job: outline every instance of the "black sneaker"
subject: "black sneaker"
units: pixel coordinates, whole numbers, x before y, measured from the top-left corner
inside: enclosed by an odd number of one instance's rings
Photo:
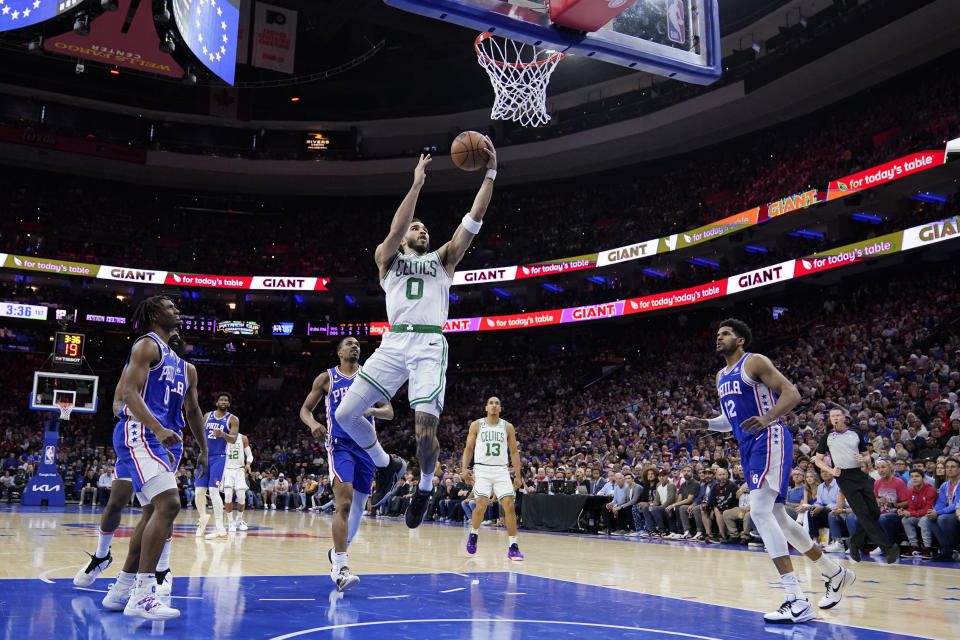
[[[859,546],[851,545],[848,551],[850,558],[855,562],[861,562],[862,558],[862,550]]]
[[[373,498],[372,508],[376,509],[392,497],[396,492],[398,483],[406,471],[408,465],[407,461],[397,456],[391,456],[391,462],[385,467],[377,467],[375,474],[376,489]]]
[[[886,551],[884,555],[886,560],[887,564],[895,564],[899,560],[900,554],[900,550],[899,545],[893,543]]]
[[[99,557],[88,553],[90,559],[86,567],[77,572],[73,581],[74,585],[80,587],[89,587],[100,575],[104,571],[112,564],[113,559],[109,549],[106,557]]]
[[[433,491],[423,491],[418,489],[411,499],[405,514],[405,522],[408,528],[414,529],[420,526],[424,518]]]

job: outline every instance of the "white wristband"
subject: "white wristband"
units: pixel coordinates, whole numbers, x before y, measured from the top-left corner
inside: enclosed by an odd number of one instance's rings
[[[465,214],[461,221],[461,225],[470,233],[473,235],[477,235],[482,227],[482,221],[477,221],[472,218],[469,214]]]
[[[497,170],[495,169],[488,169],[485,175],[485,179],[490,179],[491,181],[495,181],[497,176]]]

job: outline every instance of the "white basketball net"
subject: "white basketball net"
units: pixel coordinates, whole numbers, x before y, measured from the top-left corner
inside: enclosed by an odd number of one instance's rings
[[[552,51],[509,39],[495,37],[488,33],[482,33],[476,38],[475,45],[478,60],[489,76],[495,93],[495,99],[491,114],[491,120],[512,120],[524,126],[536,127],[546,124],[552,117],[547,113],[546,90],[551,76],[558,63],[566,55],[561,52]]]

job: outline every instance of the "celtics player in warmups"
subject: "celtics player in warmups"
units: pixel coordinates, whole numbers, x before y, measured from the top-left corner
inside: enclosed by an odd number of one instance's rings
[[[492,496],[496,496],[503,511],[508,530],[508,555],[509,560],[522,561],[524,557],[520,551],[517,540],[517,519],[514,507],[515,491],[523,487],[519,454],[514,425],[501,419],[501,403],[498,397],[490,397],[486,404],[486,417],[473,422],[470,427],[461,465],[464,480],[469,484],[473,484],[473,490],[476,500],[476,507],[472,515],[471,529],[466,546],[468,554],[476,554],[479,529]],[[510,463],[513,467],[513,481],[508,468],[508,448]],[[472,456],[474,464],[472,478],[469,463]]]
[[[470,210],[462,219],[451,240],[432,252],[429,233],[425,224],[413,216],[431,157],[422,154],[414,172],[413,185],[395,213],[388,235],[374,252],[381,285],[386,295],[386,307],[390,330],[384,336],[380,346],[367,361],[336,411],[336,421],[355,442],[368,452],[377,468],[385,470],[377,473],[378,494],[383,490],[381,476],[388,482],[401,467],[397,461],[392,462],[379,443],[375,428],[363,415],[377,400],[389,402],[400,387],[409,381],[409,404],[415,412],[415,430],[421,478],[405,514],[406,526],[414,529],[422,523],[433,488],[433,479],[439,454],[437,428],[445,394],[448,345],[442,331],[448,315],[449,293],[455,270],[478,233],[492,196],[497,164],[496,151],[491,141],[485,137],[482,150],[486,157],[488,169]]]
[[[360,344],[356,338],[348,337],[341,340],[336,347],[340,365],[327,370],[317,376],[300,410],[300,419],[317,438],[326,433],[326,445],[336,507],[334,518],[331,526],[334,548],[328,551],[328,558],[332,565],[331,578],[341,592],[358,583],[360,579],[348,568],[347,551],[361,524],[366,503],[371,491],[375,472],[375,465],[369,454],[354,441],[341,426],[335,416],[340,403],[360,375]],[[393,420],[394,414],[391,403],[382,401],[364,412],[364,419],[369,420],[372,428],[376,419]],[[326,427],[313,416],[321,398],[325,402]]]
[[[228,533],[236,533],[237,529],[244,531],[248,530],[248,526],[243,519],[247,492],[249,488],[245,477],[251,470],[251,465],[254,459],[247,435],[239,434],[236,442],[228,443],[226,449],[225,471],[223,477],[223,486],[228,526]],[[233,503],[235,493],[239,511],[233,512]]]

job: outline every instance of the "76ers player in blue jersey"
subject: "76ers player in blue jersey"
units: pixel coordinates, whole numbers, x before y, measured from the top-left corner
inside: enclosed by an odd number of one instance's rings
[[[794,572],[787,542],[814,562],[826,581],[826,595],[819,602],[820,609],[828,609],[840,602],[843,589],[855,581],[855,574],[830,560],[810,538],[806,530],[787,514],[784,503],[793,461],[793,434],[781,419],[797,405],[801,398],[796,388],[765,356],[744,351],[753,337],[749,327],[740,320],[728,319],[721,322],[717,335],[716,352],[726,360],[726,366],[717,373],[716,380],[722,413],[711,419],[685,417],[682,427],[732,432],[739,442],[741,462],[750,492],[750,515],[780,575],[780,581],[786,592],[786,600],[777,610],[764,615],[765,622],[787,624],[811,621],[817,618]]]
[[[175,416],[185,408],[192,429],[202,421],[196,395],[196,371],[185,364],[169,345],[171,337],[180,322],[179,312],[173,302],[165,296],[154,296],[141,302],[134,315],[134,327],[147,332],[135,341],[121,380],[121,415],[114,431],[114,447],[117,453],[118,475],[128,475],[140,502],[144,507],[142,519],[131,541],[128,564],[134,556],[138,559],[135,580],[129,571],[123,571],[103,601],[105,607],[123,611],[126,615],[153,620],[164,620],[179,617],[179,611],[168,606],[157,597],[156,569],[179,508],[179,499],[173,469],[176,460],[171,451],[182,445],[182,439],[176,428],[184,423]],[[199,464],[206,465],[206,445],[201,441]]]
[[[326,370],[317,377],[300,411],[300,418],[316,436],[327,434],[326,444],[336,506],[336,511],[332,524],[333,550],[327,554],[333,565],[331,577],[340,592],[359,582],[359,578],[352,574],[347,564],[347,548],[359,529],[366,503],[372,488],[376,467],[368,452],[358,445],[337,422],[335,415],[338,406],[359,373],[360,345],[356,338],[348,337],[338,343],[337,352],[340,362],[339,366]],[[392,405],[386,402],[379,402],[363,414],[373,427],[374,419],[392,420],[394,416]],[[321,399],[325,399],[326,427],[315,419],[314,412]]]
[[[233,400],[229,393],[222,392],[217,395],[216,410],[206,416],[204,426],[208,451],[208,464],[206,468],[198,469],[195,475],[195,502],[199,517],[199,525],[196,533],[198,537],[203,535],[209,518],[206,513],[206,497],[208,488],[213,511],[214,531],[206,535],[206,539],[226,538],[228,533],[224,525],[223,511],[224,505],[220,493],[226,461],[226,448],[228,443],[235,443],[239,433],[239,418],[229,412]]]

